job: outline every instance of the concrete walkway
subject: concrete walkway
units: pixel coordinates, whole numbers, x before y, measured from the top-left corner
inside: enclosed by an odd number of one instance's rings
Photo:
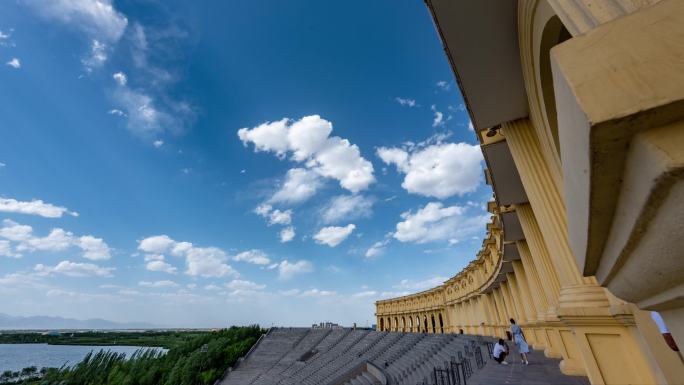
[[[549,384],[558,385],[590,385],[589,378],[585,377],[569,376],[562,374],[558,366],[560,360],[552,359],[545,357],[542,351],[532,351],[529,355],[529,365],[523,365],[520,361],[520,357],[516,352],[514,344],[509,344],[513,353],[508,358],[509,365],[501,365],[492,360],[486,366],[483,370],[475,373],[472,377],[467,380],[467,385],[504,385],[513,384],[536,385],[545,385]]]

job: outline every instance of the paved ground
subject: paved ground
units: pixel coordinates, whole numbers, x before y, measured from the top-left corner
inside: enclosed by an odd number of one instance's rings
[[[530,365],[523,365],[520,361],[519,355],[515,353],[507,358],[509,365],[500,365],[493,361],[487,363],[486,369],[476,373],[467,381],[467,385],[504,385],[509,384],[542,385],[550,384],[557,385],[591,385],[587,377],[567,376],[561,373],[558,365],[560,361],[554,359],[546,358],[542,351],[533,351],[529,356]],[[515,346],[510,350],[515,351]]]

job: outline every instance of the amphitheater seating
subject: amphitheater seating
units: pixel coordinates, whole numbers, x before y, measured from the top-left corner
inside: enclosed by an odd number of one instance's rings
[[[487,343],[494,341],[489,338],[451,334],[392,333],[366,330],[334,329],[273,328],[247,357],[228,373],[219,384],[224,385],[435,385],[455,383],[435,381],[435,369],[443,369],[443,373],[455,369],[459,377],[467,376],[467,384],[497,384],[496,378],[505,378],[504,384],[511,380],[498,364],[489,358]],[[545,370],[548,375],[558,374],[557,383],[568,376],[561,376],[556,362],[545,358],[545,364],[534,370]],[[583,384],[586,379],[574,377],[580,382],[565,382]],[[465,384],[462,378],[457,384]],[[369,366],[377,370],[370,371]]]

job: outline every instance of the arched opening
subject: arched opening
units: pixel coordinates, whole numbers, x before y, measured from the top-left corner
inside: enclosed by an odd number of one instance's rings
[[[413,325],[413,318],[411,317],[409,317],[409,332],[414,332]]]
[[[398,319],[396,316],[394,319],[394,329],[392,329],[396,332],[397,332],[399,328],[399,324]]]
[[[391,320],[388,316],[387,321],[387,332],[392,331],[392,327]]]
[[[440,333],[443,334],[444,332],[443,320],[442,315],[443,314],[439,313],[439,321]]]
[[[403,316],[401,319],[401,332],[406,332],[406,324],[405,319]]]
[[[436,324],[434,314],[432,314],[431,317],[431,322],[432,330],[433,334],[436,333]]]
[[[416,332],[420,333],[421,331],[421,327],[420,329],[421,325],[420,318],[419,316],[416,316]]]
[[[428,331],[428,322],[427,317],[428,316],[424,315],[423,320],[423,328],[425,333],[429,332]]]
[[[380,320],[380,331],[385,331],[385,327],[384,320],[382,317]]]
[[[557,113],[550,58],[550,50],[555,46],[573,37],[564,26],[558,16],[553,16],[547,23],[542,34],[539,51],[539,59],[540,81],[545,112],[551,134],[553,138],[557,153],[560,158],[560,148],[557,119]]]

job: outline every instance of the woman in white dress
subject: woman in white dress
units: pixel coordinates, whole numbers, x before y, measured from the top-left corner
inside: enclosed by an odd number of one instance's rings
[[[510,319],[511,327],[511,332],[513,336],[513,339],[517,347],[521,357],[523,364],[530,365],[527,359],[527,355],[529,352],[529,347],[526,341],[522,330],[519,325],[517,325],[515,320],[512,318]]]

